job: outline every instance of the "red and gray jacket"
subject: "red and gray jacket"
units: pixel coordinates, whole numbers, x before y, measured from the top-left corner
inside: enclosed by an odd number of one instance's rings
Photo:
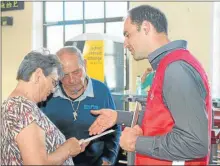
[[[205,102],[206,102],[206,108],[208,119],[208,134],[207,132],[209,143],[209,147],[208,154],[204,158],[200,158],[188,161],[178,161],[181,165],[185,164],[186,165],[207,165],[209,161],[211,137],[212,114],[211,107],[211,100],[210,89],[208,84],[208,80],[204,70],[201,66],[199,62],[189,53],[189,51],[183,49],[179,49],[172,52],[162,59],[157,69],[153,83],[149,92],[147,100],[146,109],[142,123],[141,127],[143,131],[144,136],[161,136],[166,134],[171,131],[175,124],[172,116],[170,112],[166,106],[163,101],[163,84],[166,67],[173,62],[181,60],[191,65],[200,75],[204,83],[207,94]],[[150,157],[149,156],[136,153],[135,161],[135,165],[171,165],[177,163],[177,161],[162,160]]]

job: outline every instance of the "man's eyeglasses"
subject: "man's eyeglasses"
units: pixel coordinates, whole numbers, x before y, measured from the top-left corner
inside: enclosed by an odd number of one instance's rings
[[[59,82],[60,81],[56,80],[55,79],[51,77],[53,86],[54,88],[58,86]]]

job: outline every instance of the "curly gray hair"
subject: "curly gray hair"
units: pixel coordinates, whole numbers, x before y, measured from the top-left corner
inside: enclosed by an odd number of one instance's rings
[[[17,74],[17,78],[15,79],[20,80],[29,81],[30,78],[32,74],[37,68],[41,68],[45,76],[47,76],[51,74],[54,70],[57,70],[57,72],[59,80],[64,76],[64,72],[63,74],[61,63],[60,64],[59,60],[56,55],[52,54],[50,54],[48,50],[48,52],[42,51],[44,52],[36,51],[32,51],[26,55],[20,65]]]

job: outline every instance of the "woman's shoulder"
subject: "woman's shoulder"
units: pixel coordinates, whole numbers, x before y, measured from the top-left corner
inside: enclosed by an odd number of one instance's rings
[[[24,122],[24,120],[28,120],[31,121],[35,119],[39,119],[40,115],[40,111],[37,105],[32,101],[22,96],[14,96],[5,100],[2,105],[1,109],[2,113],[4,116],[3,120],[9,121],[11,120],[15,120],[18,122]]]
[[[15,111],[24,111],[28,109],[33,109],[37,108],[37,105],[32,101],[22,96],[12,96],[14,97],[10,97],[3,102],[2,106],[2,110],[7,110],[9,111],[13,109]]]

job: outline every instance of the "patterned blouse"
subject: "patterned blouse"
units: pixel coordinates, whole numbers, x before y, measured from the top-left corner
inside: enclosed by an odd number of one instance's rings
[[[20,133],[22,129],[26,127],[30,124],[35,121],[45,132],[45,136],[46,146],[47,152],[50,153],[55,151],[58,145],[63,144],[66,140],[63,134],[59,130],[47,117],[43,112],[41,112],[37,105],[33,102],[20,96],[10,98],[3,102],[1,110],[1,128],[2,126],[1,133],[1,165],[23,165],[22,157],[18,146],[16,142],[16,136]],[[62,164],[67,165],[73,165],[73,162],[71,158],[69,158]]]

